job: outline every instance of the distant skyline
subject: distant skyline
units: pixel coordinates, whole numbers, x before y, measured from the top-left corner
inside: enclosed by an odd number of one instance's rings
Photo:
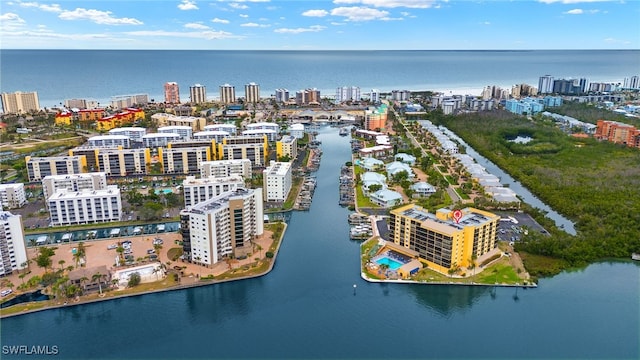
[[[65,1],[8,1],[0,0],[0,49],[151,49],[238,50],[488,50],[553,49],[640,49],[640,0],[533,0],[511,1],[401,0],[272,1],[268,0],[201,0]]]

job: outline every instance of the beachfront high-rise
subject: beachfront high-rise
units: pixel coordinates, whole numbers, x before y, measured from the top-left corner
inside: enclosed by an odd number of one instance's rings
[[[196,85],[190,86],[190,102],[193,104],[198,104],[205,103],[207,98],[206,97],[206,88],[204,85],[198,84],[194,84]]]
[[[4,93],[0,94],[2,104],[3,112],[8,114],[9,113],[17,114],[21,113],[36,112],[40,110],[39,101],[37,92],[22,92],[18,91],[13,93]]]
[[[9,212],[0,210],[0,276],[8,275],[15,271],[20,270],[26,267],[28,261],[22,221],[21,215],[15,215]]]
[[[249,248],[253,239],[263,234],[263,205],[261,189],[251,189],[239,188],[233,191],[226,192],[184,210],[180,213],[181,221],[181,229],[184,255],[189,261],[209,267],[226,257],[239,255],[238,251]]]
[[[549,75],[544,75],[539,78],[538,91],[538,93],[543,94],[553,93],[553,88],[554,80],[553,76]]]
[[[224,84],[219,87],[220,97],[220,101],[225,104],[232,104],[236,102],[235,87],[229,84]]]
[[[281,88],[280,89],[276,89],[275,94],[275,99],[277,103],[285,103],[289,101],[289,90]]]
[[[496,244],[496,230],[500,217],[492,213],[472,208],[460,209],[462,217],[456,222],[453,218],[453,211],[448,209],[440,209],[434,214],[415,204],[409,204],[390,211],[390,239],[396,244],[418,252],[420,259],[428,263],[429,268],[444,274],[459,267],[466,267],[470,266],[474,258],[479,258],[493,249]]]
[[[629,77],[625,77],[623,83],[623,89],[638,90],[640,90],[640,76],[636,75]]]
[[[164,84],[164,98],[165,103],[174,104],[179,104],[180,102],[179,87],[177,83],[175,82],[168,82]]]
[[[335,102],[339,104],[340,103],[350,101],[359,101],[361,97],[360,94],[360,88],[356,86],[344,86],[336,88]]]
[[[248,103],[258,103],[260,100],[260,89],[259,85],[253,82],[250,83],[245,85],[245,101]]]

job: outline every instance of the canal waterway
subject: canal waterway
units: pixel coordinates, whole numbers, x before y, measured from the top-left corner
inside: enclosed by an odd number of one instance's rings
[[[316,175],[318,184],[310,211],[293,213],[273,270],[263,277],[190,289],[160,293],[50,310],[0,320],[2,346],[27,345],[58,346],[58,359],[165,359],[207,358],[242,359],[302,359],[426,359],[603,358],[635,359],[640,356],[638,345],[639,332],[640,264],[630,262],[611,262],[592,265],[585,269],[540,280],[538,289],[367,283],[359,275],[359,242],[349,240],[348,210],[338,205],[338,179],[340,166],[350,159],[349,137],[340,137],[336,128],[320,127],[319,134],[323,149],[322,163]],[[2,354],[3,359],[21,358]]]
[[[507,186],[515,192],[522,200],[528,204],[545,212],[547,217],[553,220],[557,226],[572,235],[576,235],[576,231],[573,222],[557,212],[534,195],[529,190],[503,170],[486,158],[478,153],[461,138],[451,131],[443,127],[443,133],[466,147],[466,153],[475,159],[476,162],[486,168],[488,172],[496,176],[500,179],[500,183]]]

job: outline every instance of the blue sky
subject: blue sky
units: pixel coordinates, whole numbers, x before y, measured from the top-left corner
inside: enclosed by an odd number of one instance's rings
[[[170,49],[312,50],[461,49],[640,49],[640,0],[526,0],[522,1],[390,0],[281,1],[277,0],[179,0],[41,1],[0,1],[0,49]]]

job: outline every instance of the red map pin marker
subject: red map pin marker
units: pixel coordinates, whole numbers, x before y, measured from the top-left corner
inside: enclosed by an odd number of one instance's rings
[[[461,219],[463,215],[461,210],[454,210],[452,216],[454,220],[458,223],[460,219]]]

